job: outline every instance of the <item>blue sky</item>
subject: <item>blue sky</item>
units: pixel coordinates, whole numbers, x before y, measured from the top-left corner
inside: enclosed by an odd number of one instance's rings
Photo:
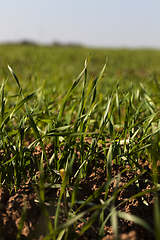
[[[8,41],[12,41],[31,40],[39,43],[46,44],[52,43],[56,41],[63,43],[79,43],[87,46],[100,47],[145,47],[160,48],[160,0],[86,0],[25,0],[1,0],[0,5],[0,43]]]

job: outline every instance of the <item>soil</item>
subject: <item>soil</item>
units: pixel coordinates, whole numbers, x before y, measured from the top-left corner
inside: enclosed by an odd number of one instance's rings
[[[28,183],[21,187],[15,194],[14,191],[10,194],[8,189],[3,186],[0,190],[0,240],[13,240],[17,238],[18,228],[23,211],[24,206],[26,203],[26,211],[24,224],[22,230],[21,239],[41,240],[47,234],[47,230],[45,221],[39,205],[38,198],[34,188],[30,184],[30,180]],[[97,166],[97,170],[95,173],[95,163],[91,164],[88,172],[87,177],[81,179],[79,183],[79,191],[77,195],[77,200],[85,200],[107,181],[106,174],[104,170],[104,157],[103,152],[98,156]],[[154,227],[153,207],[154,201],[154,194],[151,193],[144,196],[144,198],[137,198],[127,201],[118,208],[118,211],[133,214],[143,219],[153,227]],[[119,240],[151,240],[155,238],[149,231],[134,223],[123,219],[118,219]],[[55,200],[51,203],[46,205],[51,222],[54,224],[54,218],[57,205],[56,203],[58,199],[60,191],[60,188],[45,188],[45,198]],[[152,187],[152,180],[149,174],[151,170],[151,167],[145,158],[138,161],[142,168],[148,171],[140,177],[139,182],[140,190],[143,191]],[[123,172],[118,182],[116,179],[110,186],[107,198],[111,197],[115,188],[121,188],[133,178],[136,176],[128,167],[128,170]],[[121,190],[116,199],[115,206],[137,193],[137,187],[135,183],[133,183],[128,187]],[[99,225],[99,219],[97,219],[87,231],[77,238],[83,240],[91,239],[95,240],[98,239]],[[115,240],[112,226],[109,219],[106,224],[104,229],[105,235],[102,240]],[[112,168],[111,172],[113,177],[120,173],[124,168],[112,162]],[[71,239],[79,235],[80,231],[84,225],[84,223],[79,221],[73,234],[70,238]],[[49,144],[46,148],[46,152],[49,159],[53,155],[53,144]],[[39,156],[41,152],[41,147],[36,147],[33,154],[35,156]],[[96,199],[93,202],[100,205],[100,199],[104,199],[104,192]],[[59,220],[59,224],[67,220],[66,215],[62,214]],[[74,173],[78,168],[78,163],[76,159],[73,168]],[[90,216],[89,212],[85,217],[87,221]],[[109,213],[109,210],[105,210],[106,217]],[[141,173],[138,169],[136,174]],[[37,176],[39,175],[39,171],[37,169]],[[88,144],[90,144],[90,140],[88,140]],[[148,178],[148,182],[144,181]],[[61,183],[60,179],[57,183]],[[44,170],[45,168],[45,162],[44,164]]]

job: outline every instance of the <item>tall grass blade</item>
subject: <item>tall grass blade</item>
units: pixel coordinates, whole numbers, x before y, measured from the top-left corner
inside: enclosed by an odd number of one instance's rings
[[[141,226],[146,229],[146,230],[150,232],[154,235],[155,235],[155,233],[152,227],[144,220],[143,219],[136,216],[135,215],[124,212],[121,212],[117,211],[117,214],[119,218],[121,218],[125,219],[129,221],[131,221]]]
[[[65,96],[62,103],[59,114],[58,115],[57,121],[58,123],[61,119],[65,108],[65,106],[67,102],[67,101],[75,88],[78,84],[86,70],[89,59],[89,57],[85,62],[85,66],[84,68],[73,83],[72,85]]]
[[[22,93],[22,89],[19,81],[16,75],[13,71],[11,67],[8,65],[8,67],[11,73],[16,81],[18,86],[20,90],[20,95]]]

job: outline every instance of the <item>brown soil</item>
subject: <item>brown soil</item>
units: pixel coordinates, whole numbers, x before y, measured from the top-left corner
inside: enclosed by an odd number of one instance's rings
[[[23,186],[15,193],[10,194],[7,188],[4,187],[0,189],[0,240],[5,240],[16,239],[17,234],[23,208],[26,203],[26,214],[24,224],[22,231],[21,239],[36,239],[38,240],[43,238],[47,233],[46,224],[39,205],[38,201],[36,201],[38,198],[33,187],[31,187],[28,181],[28,184]],[[80,189],[77,195],[77,200],[85,200],[107,181],[106,177],[106,173],[104,170],[104,157],[102,152],[97,163],[97,171],[95,174],[95,163],[91,164],[88,173],[87,177],[80,179],[79,185]],[[146,221],[154,228],[153,206],[154,200],[154,194],[151,193],[144,196],[145,202],[140,198],[133,199],[120,206],[118,210],[122,212],[126,212],[138,216]],[[124,240],[151,240],[155,238],[151,233],[142,227],[132,222],[118,218],[118,223],[119,239]],[[59,188],[49,188],[45,190],[45,197],[54,201],[46,206],[52,223],[54,224],[54,219],[55,211],[57,206],[56,203],[58,199],[60,190]],[[111,184],[107,198],[111,197],[116,187],[121,188],[136,175],[130,170],[126,170],[121,176],[119,182],[116,180]],[[115,206],[137,193],[137,188],[134,182],[130,186],[120,191],[116,199]],[[88,230],[79,237],[80,240],[85,239],[98,239],[99,219],[96,220]],[[152,187],[151,178],[146,172],[139,180],[140,190],[143,191]],[[115,239],[113,235],[113,229],[109,220],[106,224],[104,231],[105,231],[105,236],[102,240],[111,240]],[[112,178],[124,169],[116,164],[112,163]],[[76,230],[73,234],[70,239],[72,239],[77,236],[84,225],[84,223],[79,221],[77,224]],[[146,160],[141,159],[140,163],[142,168],[146,169],[148,173],[151,171],[151,167]],[[46,152],[49,159],[53,153],[53,145],[51,144],[46,147]],[[100,199],[104,199],[104,192],[97,198],[93,202],[100,205]],[[67,220],[65,214],[61,214],[59,221],[61,223]],[[41,152],[41,148],[35,148],[34,155],[39,155]],[[78,166],[77,162],[74,163],[73,170],[75,172]],[[90,216],[89,212],[85,217],[87,221]],[[105,213],[106,217],[110,212],[106,209]],[[150,180],[147,182],[143,181],[146,179]],[[39,173],[37,170],[37,177]],[[136,172],[139,173],[140,169]],[[45,163],[44,168],[45,170]]]

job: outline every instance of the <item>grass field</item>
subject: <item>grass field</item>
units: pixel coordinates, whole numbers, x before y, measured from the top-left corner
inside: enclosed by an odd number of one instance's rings
[[[159,224],[160,220],[159,199],[159,158],[160,146],[159,141],[160,119],[159,115],[160,99],[159,95],[160,87],[160,50],[93,49],[71,46],[0,45],[1,85],[1,97],[0,106],[1,110],[0,131],[0,179],[1,189],[7,187],[10,196],[14,196],[23,186],[32,186],[37,195],[37,202],[40,206],[45,219],[47,232],[44,239],[72,239],[77,239],[81,234],[84,240],[87,232],[92,226],[97,234],[95,239],[103,239],[107,234],[107,225],[109,220],[116,239],[120,239],[119,219],[125,219],[138,224],[150,234],[149,239],[160,239],[160,233]],[[135,216],[119,209],[125,203],[134,199],[138,199],[147,212],[152,206],[151,222],[140,216]],[[84,180],[97,181],[103,172],[104,178],[100,186],[95,185],[95,190],[89,195],[83,199],[77,198],[79,190],[84,193],[81,185]],[[22,230],[24,225],[27,208],[24,200],[24,205],[21,215],[20,222],[17,226],[15,233],[15,239],[21,239]],[[45,189],[46,189],[61,189],[57,199],[46,200]],[[46,206],[48,202],[57,206],[53,225],[50,219]],[[133,187],[137,190],[118,202],[118,197],[127,189]],[[127,180],[124,184],[120,184],[125,174],[131,174]],[[83,223],[79,233],[76,226],[79,222]],[[65,221],[59,223],[60,216],[63,212]],[[48,154],[47,146],[52,146],[52,154]],[[0,233],[4,238],[4,230],[6,226],[2,226]],[[115,166],[120,169],[115,175]],[[39,146],[40,150],[37,155],[35,151]],[[5,219],[2,215],[2,225]],[[98,223],[98,228],[93,224]],[[94,174],[94,178],[88,178]]]

